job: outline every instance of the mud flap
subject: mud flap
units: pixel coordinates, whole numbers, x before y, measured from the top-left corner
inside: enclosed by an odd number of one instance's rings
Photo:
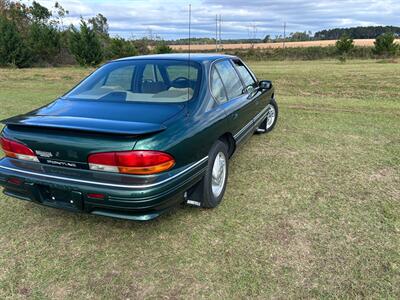
[[[193,206],[200,207],[202,206],[203,197],[204,177],[203,179],[185,193],[185,196],[186,204]]]

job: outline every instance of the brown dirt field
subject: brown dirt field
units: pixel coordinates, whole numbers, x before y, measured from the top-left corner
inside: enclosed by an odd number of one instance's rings
[[[296,42],[286,42],[284,46],[292,48],[301,47],[312,47],[319,46],[323,47],[334,46],[337,40],[325,40],[323,41],[318,41]],[[247,43],[241,44],[223,44],[222,49],[226,50],[247,49],[251,48],[253,44]],[[258,49],[279,48],[283,48],[283,43],[257,43],[259,44],[254,44],[254,48]],[[208,44],[206,45],[191,45],[191,49],[194,51],[200,51],[215,50],[215,44]],[[373,46],[375,39],[358,39],[354,41],[356,46]],[[175,50],[184,51],[188,49],[188,45],[171,45],[171,48]],[[396,41],[400,44],[400,39]]]

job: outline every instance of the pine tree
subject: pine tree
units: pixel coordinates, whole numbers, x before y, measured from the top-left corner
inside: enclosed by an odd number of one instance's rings
[[[348,35],[344,34],[336,43],[336,49],[339,54],[339,60],[343,62],[345,62],[347,58],[347,56],[354,48],[354,41]]]
[[[131,41],[128,41],[122,38],[118,37],[114,38],[111,38],[110,41],[109,46],[107,50],[107,58],[112,59],[117,59],[119,58],[138,55],[138,51]]]
[[[395,41],[395,36],[393,33],[389,32],[376,37],[375,46],[373,50],[375,54],[380,56],[391,57],[396,55],[400,48],[400,47]]]
[[[35,22],[31,25],[28,38],[28,42],[32,50],[33,58],[34,60],[39,62],[46,61],[50,63],[54,61],[55,57],[60,53],[61,45],[61,35],[55,27]]]
[[[17,29],[16,25],[11,21],[10,21],[5,18],[0,16],[0,65],[12,65],[18,67],[26,67],[30,66],[31,61],[30,60],[31,55],[29,50],[23,41],[20,34]]]
[[[159,54],[163,54],[172,53],[173,51],[173,49],[163,41],[157,43],[154,49],[154,53]]]
[[[103,59],[103,54],[101,44],[94,30],[88,26],[86,22],[82,18],[79,31],[74,27],[71,28],[70,43],[70,50],[79,64],[82,66],[95,66],[99,64]]]

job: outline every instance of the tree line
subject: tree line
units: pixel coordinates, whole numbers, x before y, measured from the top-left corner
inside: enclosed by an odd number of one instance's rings
[[[246,39],[227,39],[222,41],[222,43],[234,44],[239,43],[270,43],[293,42],[307,41],[324,40],[339,40],[341,37],[346,36],[353,39],[374,39],[386,33],[393,33],[395,37],[400,37],[400,27],[390,26],[366,26],[368,27],[338,28],[319,31],[314,34],[310,31],[302,31],[291,32],[284,36],[283,34],[272,36],[267,34],[264,38]],[[215,38],[192,38],[191,41],[194,44],[215,44],[216,42]],[[168,44],[181,45],[187,45],[189,41],[187,38],[168,41]]]
[[[0,66],[29,67],[39,65],[54,65],[79,63],[84,66],[95,66],[106,60],[116,59],[122,57],[153,53],[167,53],[173,51],[163,40],[150,40],[145,38],[137,40],[129,40],[119,37],[111,37],[108,32],[109,28],[106,17],[101,14],[87,20],[81,18],[80,26],[65,26],[64,21],[69,12],[56,2],[51,10],[34,1],[29,5],[16,1],[0,0]]]
[[[315,33],[314,38],[318,40],[335,40],[339,39],[343,36],[347,36],[353,39],[375,39],[379,36],[384,34],[390,32],[397,36],[400,36],[400,27],[390,26],[363,26],[365,27],[341,28],[336,28],[327,30],[323,30]]]

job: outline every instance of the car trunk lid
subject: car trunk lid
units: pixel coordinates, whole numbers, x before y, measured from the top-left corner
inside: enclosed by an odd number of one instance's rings
[[[145,135],[155,134],[166,129],[165,122],[184,109],[182,104],[123,103],[97,103],[93,101],[80,101],[58,100],[49,105],[27,114],[10,118],[2,121],[6,126],[3,132],[4,137],[23,143],[35,152],[41,163],[73,168],[82,168],[87,169],[87,159],[90,154],[99,152],[122,151],[128,151],[133,149],[138,138]]]

